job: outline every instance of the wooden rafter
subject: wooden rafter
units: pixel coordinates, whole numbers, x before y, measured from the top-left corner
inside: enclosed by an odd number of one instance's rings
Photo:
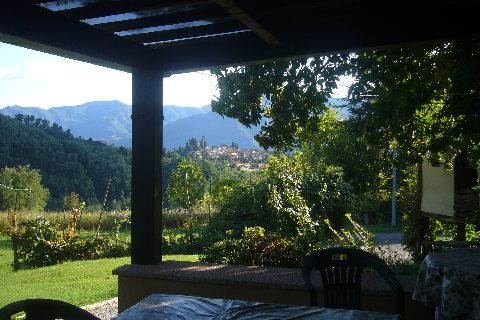
[[[281,45],[280,41],[269,31],[244,10],[232,0],[215,0],[215,2],[233,16],[239,21],[254,32],[256,34],[267,43],[272,46],[276,46],[276,47]]]
[[[156,51],[142,45],[99,30],[84,23],[66,18],[49,10],[33,4],[13,1],[3,5],[0,11],[0,41],[26,47],[32,49],[100,65],[111,68],[129,72],[136,66],[155,62],[157,57]]]

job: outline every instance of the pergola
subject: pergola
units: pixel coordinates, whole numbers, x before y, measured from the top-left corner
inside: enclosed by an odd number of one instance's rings
[[[132,240],[131,263],[136,264],[154,264],[161,261],[162,251],[161,177],[162,127],[163,118],[162,97],[163,78],[171,74],[217,66],[235,65],[366,49],[405,45],[419,42],[478,37],[480,26],[476,16],[480,10],[480,2],[475,0],[421,1],[337,0],[280,0],[276,1],[242,0],[63,0],[54,1],[30,0],[13,0],[0,4],[0,41],[132,73],[133,96],[132,101]]]

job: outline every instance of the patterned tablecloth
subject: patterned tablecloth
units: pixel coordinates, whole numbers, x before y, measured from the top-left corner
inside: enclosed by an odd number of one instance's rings
[[[234,320],[260,319],[265,320],[298,320],[302,319],[331,320],[341,319],[376,320],[400,320],[398,315],[352,310],[307,307],[303,306],[269,304],[265,303],[234,300],[213,299],[207,298],[176,295],[155,294],[149,296],[132,307],[126,310],[119,315],[115,320],[138,320],[143,319],[153,320],[157,319],[180,320],[210,319],[221,320],[231,319]]]
[[[458,248],[446,251],[429,254],[424,260],[421,265],[414,292],[412,298],[432,306],[439,306],[442,319],[480,319],[480,248]]]

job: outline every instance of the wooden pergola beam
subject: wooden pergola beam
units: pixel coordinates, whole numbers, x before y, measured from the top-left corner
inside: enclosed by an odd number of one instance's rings
[[[0,12],[0,41],[29,48],[110,68],[128,72],[132,72],[132,67],[147,64],[154,64],[157,59],[157,51],[97,29],[84,23],[69,19],[37,5],[14,1],[2,5]]]
[[[212,42],[207,46],[198,46],[194,43],[190,45],[162,48],[159,52],[160,57],[177,57],[164,66],[165,72],[174,73],[206,69],[212,66],[225,66],[264,62],[281,59],[291,59],[342,52],[351,52],[379,48],[395,47],[435,41],[445,41],[465,38],[480,37],[480,26],[475,19],[471,19],[469,14],[480,10],[479,3],[454,7],[446,6],[440,3],[437,7],[422,8],[418,6],[417,11],[408,11],[406,7],[404,9],[390,10],[384,14],[373,14],[366,17],[361,14],[342,16],[336,23],[324,22],[320,19],[316,19],[314,13],[305,16],[303,25],[292,20],[287,24],[282,21],[268,21],[268,25],[276,34],[281,35],[282,46],[278,47],[272,47],[259,38],[243,37],[230,40]]]
[[[232,0],[215,0],[215,2],[244,25],[251,30],[267,43],[272,46],[277,47],[281,45],[280,41],[269,31],[238,5]]]

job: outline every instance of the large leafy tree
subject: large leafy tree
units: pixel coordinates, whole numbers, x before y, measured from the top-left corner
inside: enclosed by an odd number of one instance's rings
[[[389,177],[391,169],[391,161],[388,143],[378,143],[378,145],[372,145],[367,142],[364,134],[352,120],[342,118],[334,109],[330,109],[320,117],[315,131],[302,131],[296,134],[306,162],[314,168],[324,168],[318,171],[318,178],[312,181],[322,181],[327,176],[331,184],[335,183],[335,176],[342,178],[334,190],[342,190],[344,185],[343,179],[350,185],[353,193],[357,196],[358,202],[354,209],[354,213],[379,213],[381,207],[388,199],[390,195]],[[335,212],[345,210],[337,206],[349,207],[347,201],[342,201],[349,192],[338,192],[339,200],[329,202],[334,205],[322,210],[326,212]],[[315,186],[317,183],[312,185],[313,195],[322,187]],[[318,197],[316,207],[323,205]],[[338,172],[342,172],[339,177]]]
[[[394,49],[362,52],[351,59],[351,73],[357,81],[350,89],[352,109],[358,124],[369,134],[371,143],[385,139],[395,142],[399,148],[399,156],[409,162],[414,162],[427,155],[435,162],[448,162],[461,150],[467,150],[471,160],[478,162],[480,157],[480,44],[476,41],[442,43]]]
[[[445,162],[460,150],[468,150],[471,159],[478,162],[480,157],[480,42],[473,40],[468,41],[447,42],[381,50],[373,50],[351,55],[333,55],[293,61],[284,61],[252,66],[218,69],[212,71],[217,77],[220,94],[212,103],[212,109],[222,115],[235,118],[245,125],[261,125],[261,133],[256,137],[262,147],[281,147],[296,146],[296,135],[299,130],[315,132],[319,115],[326,111],[325,103],[336,87],[336,82],[341,75],[348,74],[354,77],[356,81],[350,89],[351,106],[358,129],[369,134],[370,143],[392,143],[398,145],[400,158],[412,163],[428,153],[433,160]]]
[[[215,69],[211,72],[218,77],[219,97],[212,102],[212,110],[222,115],[237,119],[247,127],[261,125],[261,132],[255,137],[263,148],[273,147],[280,148],[290,147],[296,143],[294,135],[301,128],[314,131],[319,116],[326,110],[326,104],[337,84],[340,75],[344,74],[349,55],[332,55],[299,60],[274,62],[261,65],[250,65],[233,68]]]

